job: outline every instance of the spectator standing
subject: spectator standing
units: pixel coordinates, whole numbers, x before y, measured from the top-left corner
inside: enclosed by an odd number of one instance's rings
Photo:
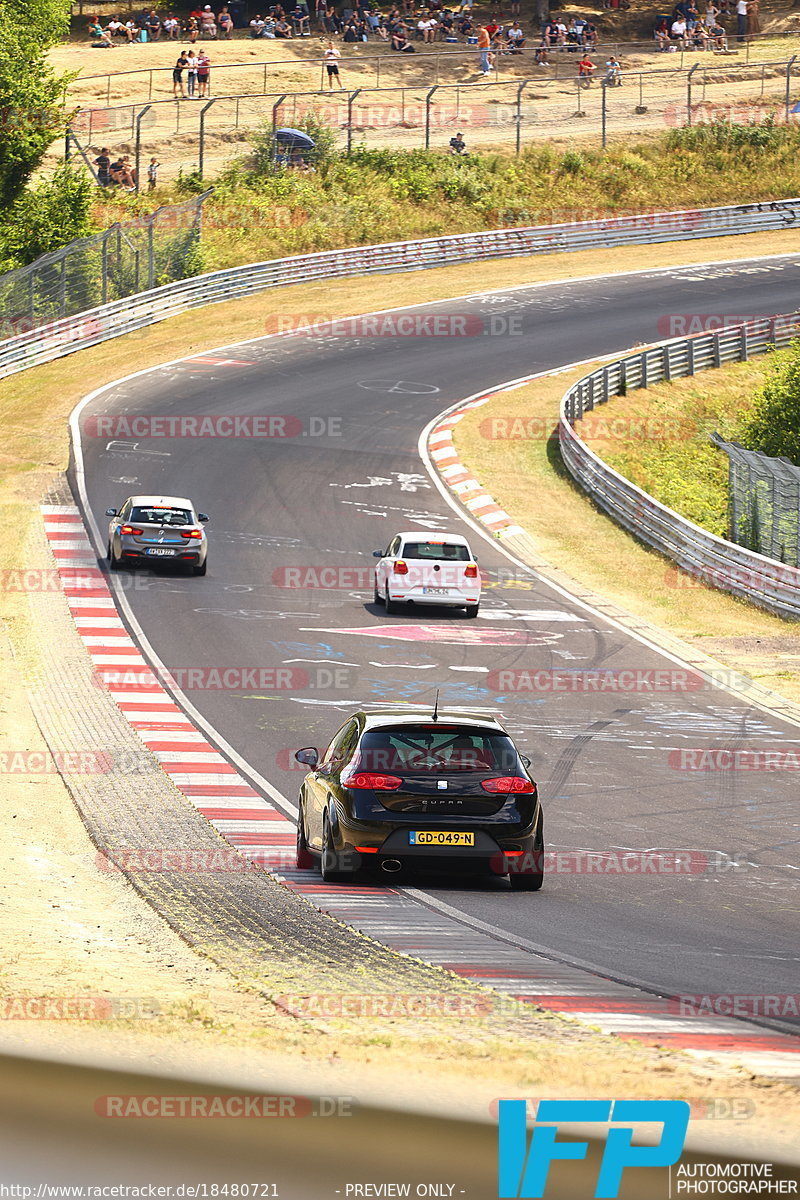
[[[200,98],[209,96],[210,74],[210,69],[211,61],[204,50],[201,50],[197,60],[197,77],[199,93]]]
[[[188,66],[188,58],[185,52],[181,51],[178,59],[173,69],[173,96],[177,97],[180,93],[180,98],[185,98],[185,94],[183,78],[183,72]]]
[[[152,157],[148,166],[148,191],[153,191],[157,185],[157,174],[160,164],[155,157]]]
[[[479,25],[477,45],[479,56],[479,67],[481,72],[485,77],[491,75],[491,37],[489,31],[485,25]]]
[[[761,31],[759,12],[759,0],[748,0],[747,7],[747,15],[746,24],[748,41],[760,35]]]
[[[343,86],[340,76],[339,67],[339,61],[341,58],[341,53],[333,44],[332,40],[329,40],[324,54],[324,58],[329,88],[333,89],[333,80],[336,79],[340,90]]]
[[[196,98],[196,93],[198,70],[198,59],[196,53],[190,49],[187,58],[187,94],[189,98]]]
[[[745,36],[747,28],[748,0],[737,0],[736,8],[737,20],[737,42],[742,43],[745,41]]]

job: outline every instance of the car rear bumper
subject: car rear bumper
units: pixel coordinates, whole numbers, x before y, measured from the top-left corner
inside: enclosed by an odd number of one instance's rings
[[[449,589],[449,594],[445,595],[428,594],[421,588],[394,591],[390,586],[389,591],[389,597],[391,601],[412,603],[416,606],[462,607],[479,603],[480,599],[480,593],[462,591],[457,589]]]
[[[485,829],[468,830],[474,835],[474,845],[468,846],[415,845],[410,843],[408,826],[389,830],[384,836],[374,834],[352,833],[339,829],[344,841],[344,852],[357,853],[363,866],[383,868],[386,863],[398,863],[402,866],[417,866],[445,871],[492,872],[501,876],[515,870],[523,861],[528,865],[535,850],[535,830],[528,830],[522,835],[509,833],[508,837],[497,831],[490,835]]]

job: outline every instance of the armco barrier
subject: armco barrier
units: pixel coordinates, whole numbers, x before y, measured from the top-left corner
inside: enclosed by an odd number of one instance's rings
[[[676,562],[684,570],[725,591],[731,592],[783,617],[800,619],[800,570],[717,537],[664,506],[607,465],[580,437],[580,421],[583,415],[616,396],[659,382],[695,374],[699,370],[745,360],[772,347],[786,346],[798,333],[798,315],[759,320],[688,338],[663,342],[596,369],[573,385],[562,399],[559,438],[562,457],[572,477],[606,513],[639,539]]]
[[[557,251],[569,251],[773,230],[796,223],[800,217],[800,198],[768,203],[639,215],[577,223],[491,231],[326,252],[245,265],[177,282],[114,302],[0,342],[0,378],[149,325],[200,306],[253,295],[273,287],[323,279],[438,267],[471,261]]]

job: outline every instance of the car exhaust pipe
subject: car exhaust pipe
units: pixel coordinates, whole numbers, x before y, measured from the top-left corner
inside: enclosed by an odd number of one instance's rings
[[[385,872],[392,874],[398,872],[402,869],[402,865],[400,861],[395,859],[387,859],[381,862],[381,869]]]

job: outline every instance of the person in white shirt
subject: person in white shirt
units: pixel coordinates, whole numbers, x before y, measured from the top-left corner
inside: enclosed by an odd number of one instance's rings
[[[671,39],[683,47],[686,43],[687,24],[683,18],[679,18],[672,23],[670,33]]]
[[[328,80],[329,88],[333,88],[334,76],[338,82],[340,90],[343,86],[340,78],[339,69],[339,61],[341,57],[340,51],[334,46],[332,41],[328,41],[327,47],[324,53],[324,57]]]
[[[429,17],[420,19],[417,24],[417,30],[421,33],[423,42],[429,43],[434,41],[435,33],[438,22],[434,19]]]
[[[187,55],[188,60],[187,73],[187,95],[191,98],[195,98],[198,73],[198,58],[193,49],[190,49]]]
[[[747,0],[737,0],[736,10],[737,18],[737,42],[744,42],[747,28],[747,15],[748,7]]]

